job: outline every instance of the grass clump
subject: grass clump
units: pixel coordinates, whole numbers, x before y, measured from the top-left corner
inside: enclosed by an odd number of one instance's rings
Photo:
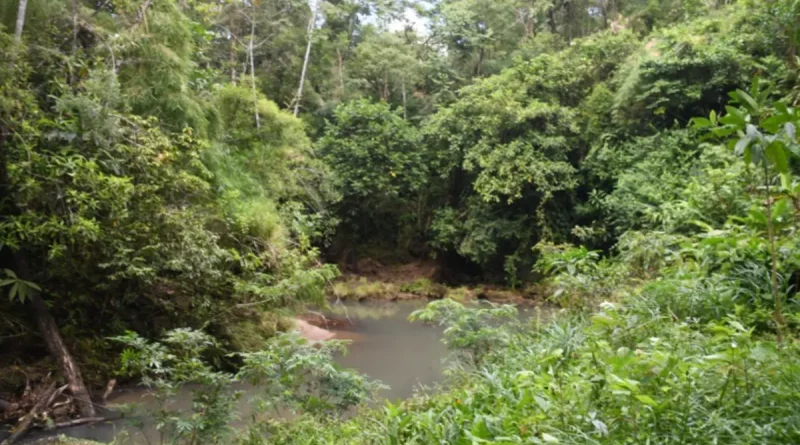
[[[352,280],[340,281],[333,284],[332,289],[333,296],[339,299],[346,300],[385,299],[390,298],[397,294],[398,290],[397,286],[393,284],[379,281],[371,281],[361,276],[358,280]]]
[[[463,286],[455,288],[447,288],[445,296],[446,298],[461,302],[474,298],[473,292],[466,287]]]
[[[331,288],[331,295],[336,299],[357,301],[366,300],[383,300],[406,299],[413,297],[423,299],[434,299],[451,298],[461,301],[471,297],[471,293],[466,287],[450,288],[445,285],[433,281],[427,278],[420,278],[396,283],[376,280],[370,280],[365,277],[334,282]]]
[[[448,289],[446,286],[439,283],[436,283],[426,278],[420,278],[413,281],[404,283],[399,286],[400,291],[423,297],[432,298],[442,298],[446,296]]]

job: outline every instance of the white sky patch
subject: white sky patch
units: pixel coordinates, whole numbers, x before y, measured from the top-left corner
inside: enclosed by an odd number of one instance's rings
[[[428,34],[427,23],[427,19],[423,18],[414,10],[408,7],[404,12],[402,17],[389,23],[388,26],[388,30],[393,32],[402,31],[407,27],[411,27],[419,36],[424,36]]]

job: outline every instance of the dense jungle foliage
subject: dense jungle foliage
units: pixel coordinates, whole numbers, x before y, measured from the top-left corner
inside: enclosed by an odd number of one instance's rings
[[[796,130],[800,119],[800,2],[785,0],[0,0],[0,334],[0,401],[17,393],[31,376],[56,372],[84,418],[95,415],[89,393],[119,373],[143,379],[163,405],[155,415],[167,443],[345,443],[351,444],[606,443],[703,444],[800,443],[800,376],[797,286],[800,281],[800,147]],[[447,284],[494,283],[547,299],[565,309],[552,321],[519,322],[513,306],[470,308],[445,297],[411,316],[414,320],[447,325],[445,340],[452,352],[446,390],[353,413],[381,384],[331,364],[341,342],[314,347],[289,332],[287,316],[310,304],[325,305],[325,288],[343,271],[355,271],[364,257],[387,263],[432,257]],[[244,431],[231,428],[238,394],[227,389],[242,380],[263,388],[263,410],[297,410],[292,420],[254,415]],[[184,384],[200,383],[191,412],[174,412],[165,401]]]

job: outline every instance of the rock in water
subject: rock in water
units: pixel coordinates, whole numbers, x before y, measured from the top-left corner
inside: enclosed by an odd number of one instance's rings
[[[320,328],[300,319],[294,319],[295,325],[301,336],[311,342],[325,341],[333,338],[335,334],[325,329]]]

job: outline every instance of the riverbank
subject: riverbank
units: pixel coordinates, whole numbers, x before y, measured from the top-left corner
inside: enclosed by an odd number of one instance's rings
[[[325,318],[311,321],[326,327],[323,340],[348,340],[347,354],[336,354],[334,363],[345,369],[352,369],[369,378],[380,381],[387,386],[376,394],[375,403],[381,404],[388,400],[394,402],[411,397],[424,387],[435,387],[442,379],[443,360],[447,354],[447,349],[441,341],[442,328],[423,323],[413,323],[408,320],[411,313],[425,306],[425,302],[416,300],[395,302],[382,301],[364,302],[342,302],[316,316]],[[156,412],[160,406],[148,389],[137,385],[124,385],[108,397],[108,408],[126,414],[111,421],[57,431],[61,434],[97,440],[103,443],[111,443],[123,429],[127,430],[125,443],[137,445],[160,442],[155,423],[146,420],[144,414]],[[239,420],[250,419],[260,411],[253,402],[262,394],[260,388],[243,381],[234,384],[231,389],[243,393],[233,407]],[[170,398],[170,408],[182,412],[192,411],[193,391],[198,389],[198,385],[188,384]],[[55,433],[39,429],[31,433],[26,444],[35,443],[44,435]],[[323,329],[306,322],[297,322],[299,329],[323,332]],[[232,421],[231,426],[236,429],[244,428],[246,422]]]
[[[481,300],[485,300],[501,304],[526,304],[539,300],[534,288],[513,289],[494,284],[474,284],[454,286],[443,283],[437,280],[439,273],[436,263],[427,260],[391,265],[384,265],[372,259],[360,260],[352,272],[346,272],[328,287],[327,296],[334,301],[376,301],[433,300],[447,298],[462,302]]]
[[[325,310],[314,310],[299,314],[295,317],[270,313],[264,313],[278,320],[272,323],[281,330],[297,328],[303,337],[313,342],[334,339],[351,340],[356,348],[370,350],[369,356],[380,358],[382,354],[398,346],[389,344],[374,347],[375,341],[364,341],[364,330],[376,331],[367,320],[374,320],[398,326],[405,324],[410,308],[420,308],[429,301],[447,298],[462,302],[485,300],[501,304],[527,305],[538,302],[534,294],[492,285],[448,286],[435,280],[437,273],[435,262],[424,261],[388,266],[384,266],[374,261],[368,260],[361,263],[357,274],[351,270],[327,286],[330,308]],[[19,385],[36,385],[45,378],[51,368],[42,365],[37,370],[17,368]],[[31,409],[28,405],[19,405],[22,398],[22,387],[12,390],[6,385],[5,397],[18,405],[18,415],[23,415]],[[261,329],[262,323],[244,332],[251,342],[242,344],[261,344],[247,333]],[[410,394],[410,385],[403,384],[405,394]],[[14,423],[14,419],[5,416],[5,422],[10,425]],[[408,378],[419,378],[412,372],[408,372]],[[372,369],[368,365],[364,370],[370,375]],[[347,367],[359,363],[346,362]],[[418,354],[414,356],[418,361],[422,357]],[[102,395],[98,392],[96,396],[100,399]],[[424,378],[419,381],[432,381]],[[85,370],[91,373],[91,368]]]

